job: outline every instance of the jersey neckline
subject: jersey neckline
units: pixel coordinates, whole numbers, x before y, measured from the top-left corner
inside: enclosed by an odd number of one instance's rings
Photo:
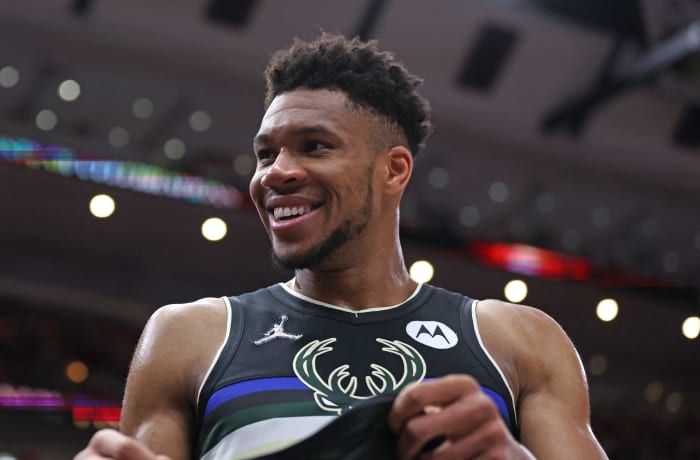
[[[334,319],[357,323],[382,321],[405,314],[414,310],[424,304],[430,296],[432,290],[429,285],[419,283],[413,293],[403,302],[394,306],[375,307],[359,311],[353,310],[317,300],[295,291],[285,283],[281,282],[269,287],[271,294],[289,307],[307,314],[329,317]]]

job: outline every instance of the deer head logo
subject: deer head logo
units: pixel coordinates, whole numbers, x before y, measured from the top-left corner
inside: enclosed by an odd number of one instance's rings
[[[340,414],[354,405],[358,401],[370,398],[379,394],[399,391],[409,383],[420,381],[424,378],[426,370],[425,362],[417,350],[409,345],[398,340],[392,341],[380,338],[375,340],[385,346],[381,350],[400,356],[403,364],[403,375],[397,380],[395,376],[383,366],[373,363],[369,366],[371,370],[370,375],[365,376],[365,382],[371,393],[370,395],[356,395],[358,378],[350,374],[348,370],[350,366],[346,364],[341,365],[332,370],[326,380],[319,375],[316,368],[316,360],[320,355],[333,351],[330,345],[337,340],[329,337],[328,339],[311,341],[298,351],[293,360],[293,369],[297,376],[310,388],[314,390],[314,399],[318,406],[323,410]]]

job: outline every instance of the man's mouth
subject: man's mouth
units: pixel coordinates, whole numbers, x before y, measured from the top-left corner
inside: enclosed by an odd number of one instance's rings
[[[293,206],[291,207],[277,207],[273,208],[273,214],[275,219],[280,221],[289,220],[294,218],[308,213],[312,210],[311,206]]]

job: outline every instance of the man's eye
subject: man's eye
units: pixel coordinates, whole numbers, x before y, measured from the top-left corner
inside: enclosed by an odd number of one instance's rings
[[[312,152],[327,149],[331,147],[327,144],[323,142],[317,141],[310,141],[305,143],[305,151],[308,152]]]
[[[274,158],[274,152],[271,150],[260,150],[255,153],[255,154],[257,158],[258,162],[265,162],[270,160]]]

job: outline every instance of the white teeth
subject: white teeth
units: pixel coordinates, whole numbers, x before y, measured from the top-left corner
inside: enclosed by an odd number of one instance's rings
[[[306,214],[306,213],[310,212],[310,207],[306,206],[301,206],[297,207],[278,207],[274,208],[273,213],[275,218],[278,219],[285,217],[295,216],[300,215]]]

